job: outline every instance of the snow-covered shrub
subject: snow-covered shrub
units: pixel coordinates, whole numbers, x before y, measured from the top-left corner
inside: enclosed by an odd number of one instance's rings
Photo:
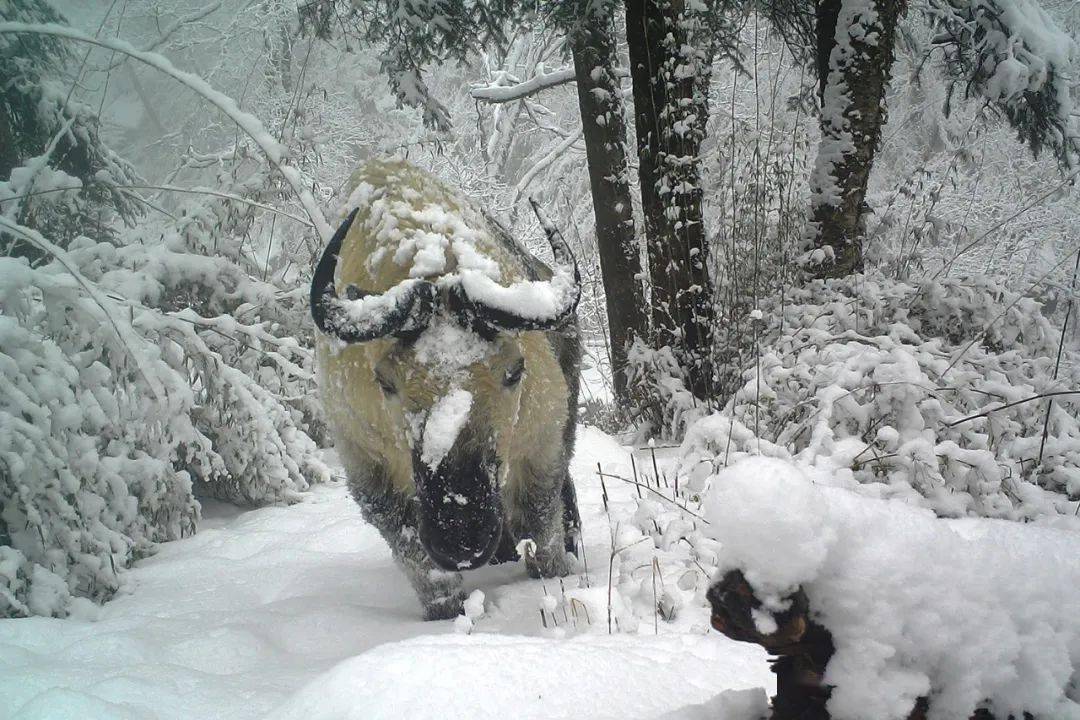
[[[194,400],[182,377],[170,372],[152,343],[124,349],[105,313],[115,313],[127,322],[123,306],[99,307],[65,269],[51,265],[32,270],[25,259],[0,258],[0,363],[5,381],[0,388],[0,547],[4,560],[0,569],[0,615],[65,614],[74,594],[97,600],[107,597],[118,588],[118,572],[155,543],[192,533],[199,515],[188,473],[169,460],[169,448],[194,437],[188,418]],[[129,349],[141,354],[138,370],[128,355]],[[152,372],[153,382],[139,373]],[[159,397],[150,388],[156,383]]]
[[[216,193],[183,202],[175,215],[142,198],[156,214],[127,229],[116,220],[133,218],[127,184],[140,180],[99,138],[93,108],[65,100],[48,77],[26,76],[25,92],[40,92],[35,108],[53,113],[42,154],[30,155],[31,146],[5,146],[0,187],[0,224],[6,255],[0,259],[0,358],[5,383],[0,384],[0,615],[65,614],[82,598],[105,600],[119,587],[119,572],[158,543],[194,532],[199,515],[196,493],[248,504],[294,501],[310,482],[328,476],[311,435],[324,433],[314,394],[305,283],[294,267],[307,261],[303,221],[284,213],[278,242],[261,243],[256,257],[251,230],[264,217],[255,213],[284,192],[241,142],[203,166],[218,169]],[[0,60],[22,72],[61,73],[64,55],[36,65],[17,52],[47,52],[52,45],[33,34],[25,45],[4,34]],[[5,98],[4,133],[32,139],[41,134],[42,116],[12,111]],[[67,171],[63,162],[73,154],[92,158],[88,180]],[[40,9],[37,16],[16,15],[18,20],[57,19]]]
[[[677,436],[692,423],[704,416],[713,409],[695,396],[686,386],[685,373],[670,346],[655,348],[638,338],[629,349],[627,356],[627,382],[636,405],[631,413],[639,435],[667,437]]]
[[[686,434],[684,468],[705,460],[721,467],[746,454],[774,455],[843,475],[871,494],[902,497],[947,516],[973,515],[1017,519],[1073,512],[1080,489],[1080,395],[1068,394],[1038,400],[1038,396],[1075,390],[1080,379],[1074,363],[1054,379],[1059,333],[1042,315],[1038,303],[983,280],[952,280],[911,285],[867,275],[815,284],[791,292],[782,305],[775,300],[764,312],[760,361],[744,374],[745,383],[721,413],[702,420]]]
[[[719,569],[719,547],[704,517],[703,502],[723,468],[753,455],[794,462],[817,481],[842,486],[860,495],[894,499],[948,517],[983,517],[1051,523],[1080,529],[1075,513],[1080,492],[1080,401],[1076,355],[1066,350],[1055,381],[1059,333],[1042,314],[1037,302],[980,279],[906,284],[870,275],[815,283],[761,304],[761,318],[748,320],[757,330],[762,359],[744,372],[742,385],[722,410],[691,422],[675,460],[652,462],[652,450],[637,454],[636,466],[613,471],[641,483],[635,512],[613,515],[612,524],[619,527],[620,564],[631,567],[655,565],[658,588],[655,613],[663,619],[704,602],[704,588]],[[637,617],[649,617],[653,600],[652,578],[639,572],[616,585],[622,602],[634,605]],[[1053,392],[1073,393],[1032,399]]]
[[[282,300],[278,288],[251,279],[226,259],[182,252],[182,240],[174,234],[171,241],[121,246],[79,238],[64,256],[66,267],[55,261],[33,269],[22,259],[4,258],[0,272],[5,386],[0,391],[0,457],[4,464],[0,493],[3,543],[9,546],[3,614],[64,613],[69,597],[57,591],[49,603],[34,594],[38,582],[97,600],[105,598],[118,587],[116,573],[157,541],[173,539],[193,530],[199,514],[192,490],[241,503],[292,501],[310,480],[326,477],[300,410],[289,405],[292,397],[312,394],[311,353],[274,322],[258,318],[259,304],[294,306],[301,314],[302,299]],[[189,304],[172,310],[176,298],[199,295],[232,305],[234,314],[198,314]],[[131,327],[120,342],[113,324],[117,322]],[[108,303],[104,308],[87,295],[86,286]],[[252,317],[238,320],[245,303]]]

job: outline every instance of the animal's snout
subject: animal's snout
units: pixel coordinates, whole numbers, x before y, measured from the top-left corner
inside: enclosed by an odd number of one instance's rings
[[[418,506],[420,539],[433,561],[442,568],[452,571],[474,569],[488,563],[498,546],[502,534],[503,510],[497,481],[498,463],[491,449],[466,448],[459,441],[435,468],[414,458],[414,473]]]

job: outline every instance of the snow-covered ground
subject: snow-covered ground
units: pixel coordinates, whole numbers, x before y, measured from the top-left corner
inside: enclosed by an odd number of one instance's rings
[[[422,622],[419,604],[378,533],[364,522],[342,483],[318,487],[297,505],[241,512],[227,505],[207,504],[199,534],[167,545],[126,575],[124,591],[105,606],[65,620],[38,617],[0,621],[0,719],[149,720],[219,718],[480,718],[741,718],[764,702],[764,692],[718,694],[731,690],[773,688],[764,653],[755,646],[733,643],[709,628],[706,607],[683,607],[674,623],[642,621],[634,632],[607,634],[607,563],[612,535],[595,468],[625,466],[628,451],[596,429],[581,429],[573,469],[579,493],[589,569],[587,586],[583,575],[547,582],[527,579],[523,565],[492,567],[466,575],[469,584],[484,594],[484,611],[467,636],[460,622]],[[632,486],[607,482],[610,509],[633,512]],[[545,596],[558,597],[555,619],[540,616]]]

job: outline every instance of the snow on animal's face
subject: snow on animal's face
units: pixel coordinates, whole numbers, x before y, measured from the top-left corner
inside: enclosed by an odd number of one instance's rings
[[[408,445],[426,465],[437,466],[461,436],[462,443],[477,446],[494,443],[503,435],[512,435],[520,405],[522,380],[528,367],[518,338],[504,335],[487,341],[451,322],[435,322],[413,343],[395,342],[373,367],[373,380],[380,390],[385,411],[404,423]],[[455,403],[450,399],[467,397]]]
[[[530,465],[545,466],[562,452],[561,430],[567,419],[567,383],[544,335],[535,332],[499,335],[489,342],[449,323],[437,323],[413,342],[381,340],[355,345],[321,357],[324,404],[331,423],[343,441],[384,477],[395,491],[419,498],[421,537],[433,558],[448,569],[471,568],[487,561],[504,522],[504,508],[512,508],[525,491]]]

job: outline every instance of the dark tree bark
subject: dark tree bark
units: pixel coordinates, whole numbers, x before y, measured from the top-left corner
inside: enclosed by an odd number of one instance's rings
[[[603,10],[583,15],[577,26],[571,30],[570,36],[592,195],[597,243],[606,298],[606,307],[611,346],[611,357],[616,399],[623,406],[628,402],[626,368],[628,348],[636,338],[646,338],[648,326],[642,283],[640,253],[634,226],[626,150],[626,128],[620,83],[615,71],[615,41],[612,31],[612,7],[609,3]]]
[[[818,0],[816,13],[818,42],[817,63],[822,104],[821,122],[822,134],[817,160],[811,179],[812,202],[811,245],[804,259],[807,271],[815,278],[838,277],[861,271],[866,189],[882,128],[886,119],[885,96],[893,63],[895,31],[906,4],[905,0],[874,0],[868,4],[851,0]]]
[[[683,0],[626,0],[626,30],[629,49],[639,161],[639,181],[642,201],[651,288],[650,309],[655,347],[671,346],[686,375],[687,387],[701,399],[711,395],[712,283],[707,267],[708,250],[702,215],[702,194],[699,179],[699,154],[707,116],[707,85],[712,53],[705,47],[695,47],[698,18],[686,9]]]

